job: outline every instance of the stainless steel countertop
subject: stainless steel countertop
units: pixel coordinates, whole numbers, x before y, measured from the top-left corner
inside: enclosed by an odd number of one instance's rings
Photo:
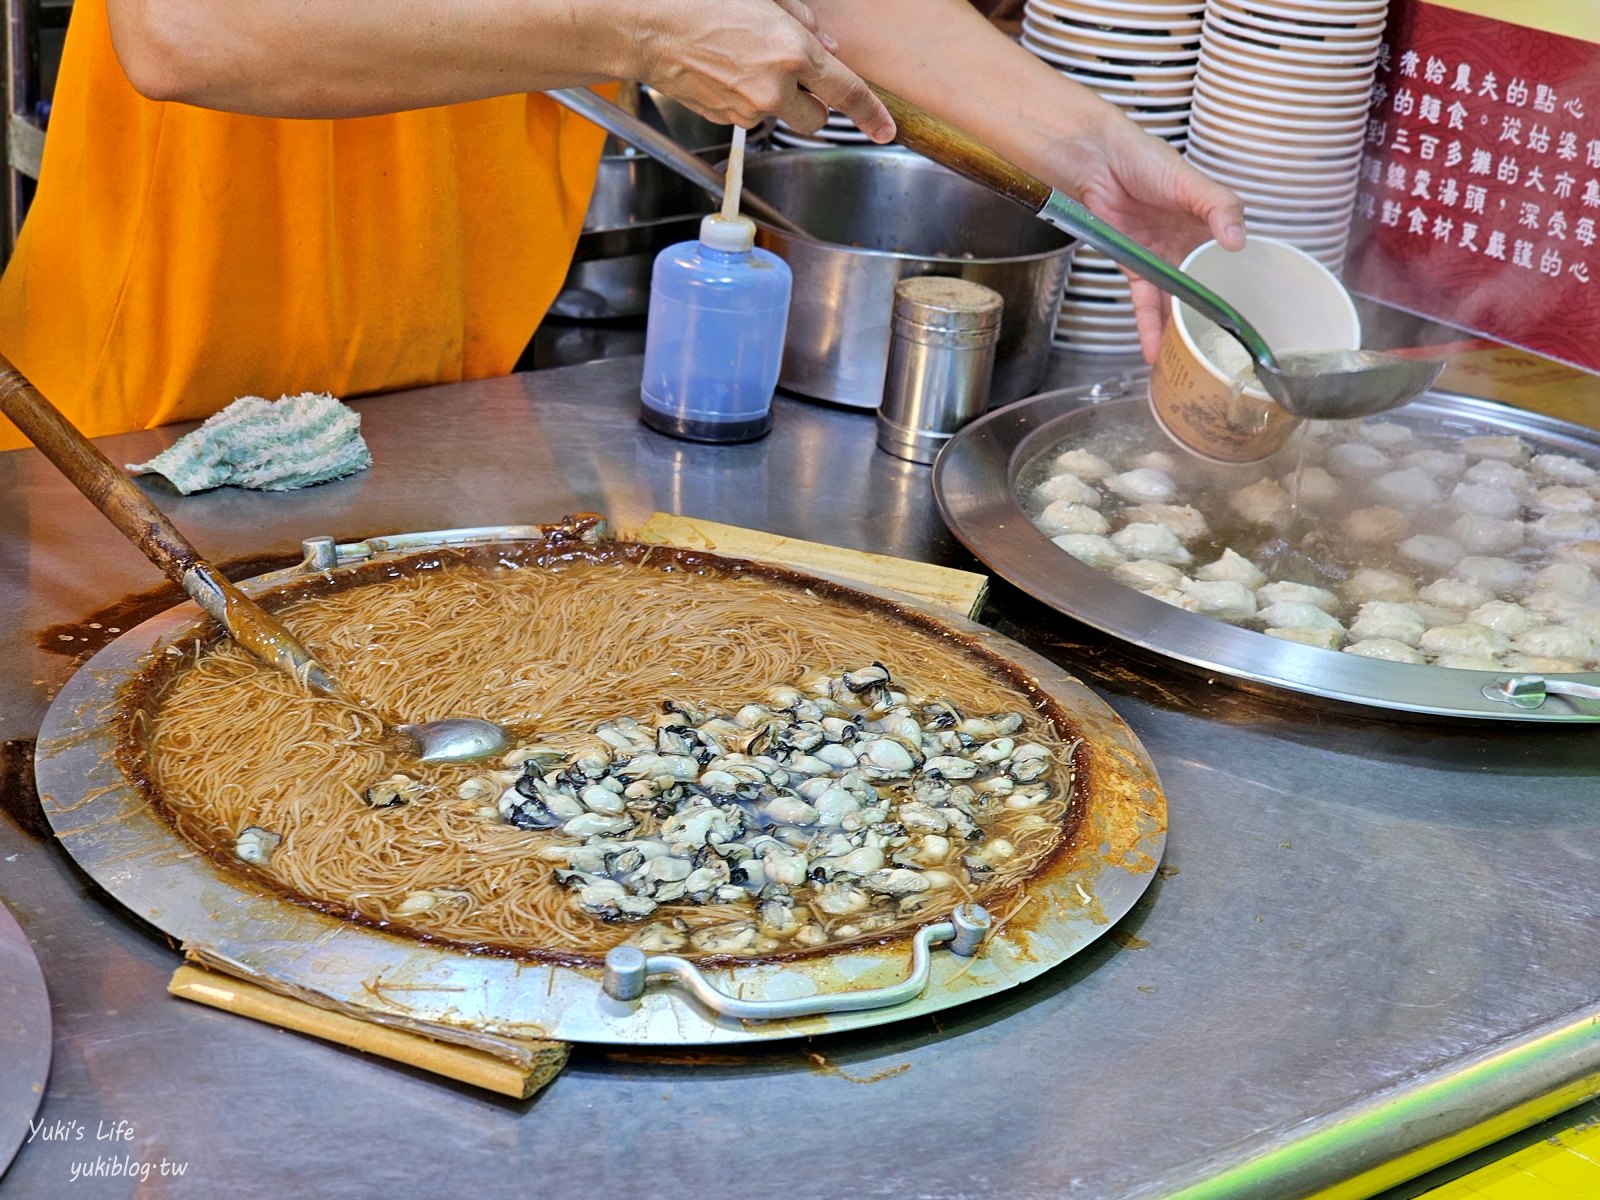
[[[1126,718],[1153,755],[1170,797],[1169,869],[1116,932],[1064,966],[996,1001],[823,1041],[709,1056],[577,1050],[566,1072],[534,1102],[516,1104],[164,995],[177,953],[99,893],[24,813],[0,815],[0,895],[33,940],[54,1002],[56,1057],[41,1117],[83,1137],[27,1143],[0,1185],[0,1197],[188,1197],[685,1196],[716,1188],[795,1197],[1293,1197],[1600,1069],[1600,744],[1587,729],[1458,729],[1341,715],[1241,693],[1140,662],[1007,586],[996,586],[986,620],[1083,677]],[[301,538],[549,520],[576,509],[601,510],[625,527],[659,508],[857,548],[973,567],[934,513],[926,469],[878,453],[871,415],[779,399],[774,434],[751,446],[705,447],[659,437],[636,423],[636,358],[358,401],[376,465],[363,475],[295,494],[158,495],[173,519],[216,561],[294,552]],[[0,455],[0,740],[30,739],[71,659],[37,647],[38,634],[153,586],[153,570],[33,451]],[[115,462],[147,459],[180,429],[104,439]],[[151,1174],[72,1179],[97,1164]]]

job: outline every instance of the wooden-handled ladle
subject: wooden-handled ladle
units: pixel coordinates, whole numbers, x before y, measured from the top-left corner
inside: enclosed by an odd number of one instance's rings
[[[353,702],[283,624],[242,593],[199,553],[155,505],[63,416],[4,356],[0,356],[0,409],[33,443],[121,532],[239,643],[262,661],[294,676],[309,688],[330,698]],[[511,742],[498,725],[475,718],[451,718],[387,727],[412,740],[419,760],[426,762],[471,762],[502,752]]]
[[[1355,418],[1399,407],[1429,389],[1445,366],[1442,361],[1405,359],[1398,356],[1363,350],[1297,350],[1275,356],[1259,332],[1230,304],[1191,277],[1091,213],[1085,206],[1011,163],[970,136],[875,83],[873,89],[897,123],[897,142],[1028,208],[1034,215],[1091,245],[1122,266],[1194,307],[1234,337],[1249,353],[1262,386],[1285,410],[1298,417],[1316,419]]]

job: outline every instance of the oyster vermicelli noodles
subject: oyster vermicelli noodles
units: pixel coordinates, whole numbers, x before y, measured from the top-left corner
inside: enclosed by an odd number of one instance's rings
[[[967,898],[999,906],[1060,849],[1071,827],[1074,743],[1000,662],[935,626],[783,577],[635,547],[546,560],[465,557],[290,601],[276,611],[351,695],[408,721],[479,715],[514,730],[519,747],[503,761],[466,765],[420,765],[384,739],[382,722],[363,707],[315,696],[226,640],[171,650],[147,671],[120,754],[178,832],[230,868],[255,871],[295,899],[411,934],[537,957],[589,958],[622,941],[709,955],[777,955],[882,938],[939,917]]]

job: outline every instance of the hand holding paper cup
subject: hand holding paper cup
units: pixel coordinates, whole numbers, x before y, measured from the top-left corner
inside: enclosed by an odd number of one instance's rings
[[[1252,377],[1250,355],[1230,334],[1175,297],[1150,381],[1151,408],[1164,431],[1186,450],[1214,461],[1233,464],[1257,461],[1281,449],[1299,421],[1272,400]],[[1213,241],[1194,250],[1180,268],[1230,301],[1276,351],[1354,349],[1360,345],[1360,322],[1351,298],[1335,276],[1311,256],[1283,242],[1252,235],[1243,251],[1229,252]]]

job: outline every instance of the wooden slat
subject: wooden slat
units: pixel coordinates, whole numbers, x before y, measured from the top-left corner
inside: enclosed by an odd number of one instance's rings
[[[410,1065],[463,1083],[517,1099],[527,1099],[552,1080],[565,1064],[571,1047],[557,1041],[529,1042],[529,1064],[515,1065],[475,1049],[438,1042],[422,1035],[364,1021],[285,996],[254,984],[185,964],[176,970],[167,988],[172,995]]]
[[[648,543],[697,549],[788,566],[847,581],[855,581],[898,592],[912,598],[976,618],[988,593],[987,575],[818,543],[698,519],[657,512],[632,536]]]

